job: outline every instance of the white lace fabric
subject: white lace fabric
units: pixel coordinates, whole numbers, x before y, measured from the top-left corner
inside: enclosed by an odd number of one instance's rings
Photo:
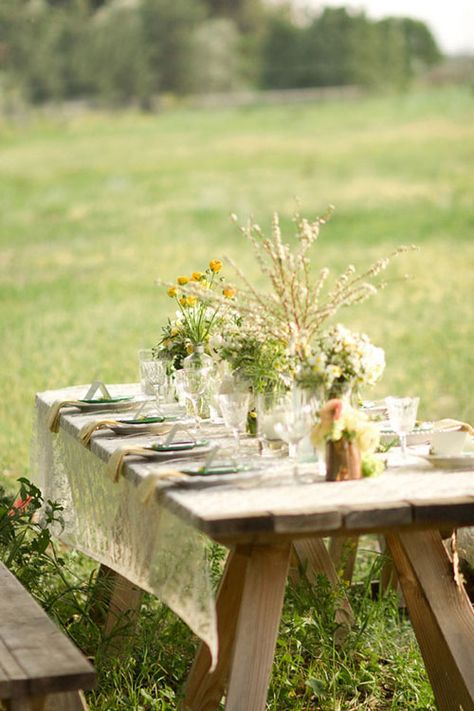
[[[116,484],[105,474],[106,462],[90,451],[62,427],[57,434],[51,433],[46,425],[50,405],[65,394],[73,394],[78,388],[38,394],[36,405],[36,427],[33,435],[32,458],[33,479],[42,491],[44,498],[60,503],[65,527],[57,526],[53,533],[64,542],[95,560],[106,565],[142,589],[156,595],[176,613],[209,648],[213,661],[217,659],[217,633],[214,596],[212,591],[207,556],[208,545],[205,537],[160,504],[157,496],[145,497],[147,475],[128,478],[122,476]]]

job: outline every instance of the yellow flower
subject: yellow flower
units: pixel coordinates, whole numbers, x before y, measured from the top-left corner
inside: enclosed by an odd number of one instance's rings
[[[177,283],[181,285],[183,285],[187,284],[190,280],[187,276],[179,276],[177,279]]]
[[[202,272],[199,272],[197,271],[192,273],[192,278],[191,276],[192,281],[200,281],[203,275],[202,276]]]
[[[220,271],[222,267],[222,263],[219,259],[214,259],[209,262],[209,266],[212,272],[216,273]]]
[[[236,294],[236,289],[233,287],[228,285],[224,287],[223,291],[223,295],[227,298],[233,298]]]
[[[169,297],[173,298],[177,296],[178,292],[177,288],[173,286],[173,287],[168,288],[167,293]]]
[[[170,335],[172,338],[178,335],[180,331],[179,328],[177,328],[176,326],[172,328],[170,332]]]
[[[190,343],[189,342],[186,346],[186,352],[190,355],[192,354],[194,349],[193,350],[193,345]]]
[[[180,305],[182,306],[186,306],[187,304],[187,297],[182,296],[179,300]]]
[[[186,298],[186,305],[190,307],[192,307],[196,305],[197,301],[197,297],[193,295],[188,295]]]

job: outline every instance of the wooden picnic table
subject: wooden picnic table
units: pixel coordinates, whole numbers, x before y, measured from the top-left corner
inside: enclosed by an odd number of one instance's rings
[[[474,470],[455,471],[435,469],[421,460],[419,464],[389,468],[380,477],[346,482],[282,483],[270,477],[254,481],[232,476],[225,485],[185,486],[171,482],[155,488],[161,506],[191,527],[230,549],[216,602],[219,655],[215,668],[206,643],[200,646],[188,679],[184,708],[193,711],[210,711],[217,709],[224,693],[226,711],[264,711],[292,549],[321,569],[327,568],[326,550],[321,538],[328,536],[351,536],[367,533],[383,534],[391,554],[439,708],[443,711],[474,711],[474,616],[472,607],[440,535],[440,530],[474,525]],[[98,434],[92,441],[91,451],[105,460],[121,442]],[[137,479],[154,471],[151,463],[134,458],[124,467],[123,477]],[[61,417],[61,426],[76,438],[86,418],[83,413],[68,411]],[[155,471],[163,471],[167,463],[161,463]],[[51,403],[51,398],[43,398],[43,404]]]

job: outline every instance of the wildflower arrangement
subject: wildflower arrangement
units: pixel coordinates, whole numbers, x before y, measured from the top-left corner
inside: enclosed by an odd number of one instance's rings
[[[385,367],[385,355],[383,349],[375,346],[371,343],[367,335],[353,332],[341,324],[337,324],[317,337],[304,361],[301,365],[296,376],[299,383],[304,386],[320,389],[330,398],[339,397],[344,394],[347,389],[357,389],[362,386],[373,386],[381,377]]]
[[[178,276],[173,284],[165,284],[168,296],[175,301],[177,308],[175,320],[170,319],[162,329],[161,338],[155,349],[156,356],[165,359],[175,368],[180,368],[185,357],[191,353],[196,345],[204,344],[207,350],[214,354],[212,332],[225,330],[233,315],[231,306],[236,293],[235,288],[228,284],[220,274],[223,265],[219,259],[212,259],[205,271],[195,271],[189,276]],[[214,302],[208,298],[209,294],[222,295],[223,302]],[[214,347],[219,342],[217,338]]]
[[[242,319],[251,324],[264,340],[269,338],[286,344],[287,352],[302,363],[311,351],[311,344],[327,320],[334,316],[341,308],[362,303],[387,285],[378,277],[388,266],[392,258],[414,248],[401,246],[389,255],[376,261],[363,274],[358,274],[354,266],[350,265],[336,278],[331,287],[329,283],[330,270],[324,266],[314,278],[310,268],[309,250],[317,240],[322,226],[326,224],[333,211],[332,206],[326,215],[311,222],[296,212],[292,218],[296,226],[296,247],[284,242],[277,212],[273,215],[271,235],[265,236],[259,225],[250,220],[239,228],[251,245],[263,276],[269,284],[270,290],[264,293],[259,291],[254,284],[232,260],[227,259],[241,281],[237,297],[233,287],[229,287],[235,299],[233,307]],[[226,294],[208,291],[203,297],[209,304],[222,305],[226,302]],[[199,285],[189,282],[183,288],[188,296],[199,296]],[[234,222],[238,222],[237,217],[232,215]]]

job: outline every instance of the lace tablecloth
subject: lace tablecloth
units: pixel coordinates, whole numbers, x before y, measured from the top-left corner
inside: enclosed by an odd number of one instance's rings
[[[50,405],[58,400],[85,396],[86,385],[38,394],[36,401],[36,427],[33,440],[32,455],[33,479],[42,491],[45,499],[56,501],[63,506],[64,527],[53,531],[61,540],[117,572],[144,590],[155,594],[174,611],[209,648],[213,659],[217,659],[217,634],[214,596],[212,591],[207,557],[208,543],[205,537],[161,505],[158,497],[148,497],[145,504],[146,481],[152,465],[144,463],[125,470],[125,474],[115,484],[105,473],[107,450],[125,442],[100,433],[94,437],[90,449],[83,446],[74,435],[82,423],[111,414],[84,414],[72,409],[65,410],[58,434],[49,432],[47,421]],[[110,387],[111,394],[136,394],[138,385]]]

